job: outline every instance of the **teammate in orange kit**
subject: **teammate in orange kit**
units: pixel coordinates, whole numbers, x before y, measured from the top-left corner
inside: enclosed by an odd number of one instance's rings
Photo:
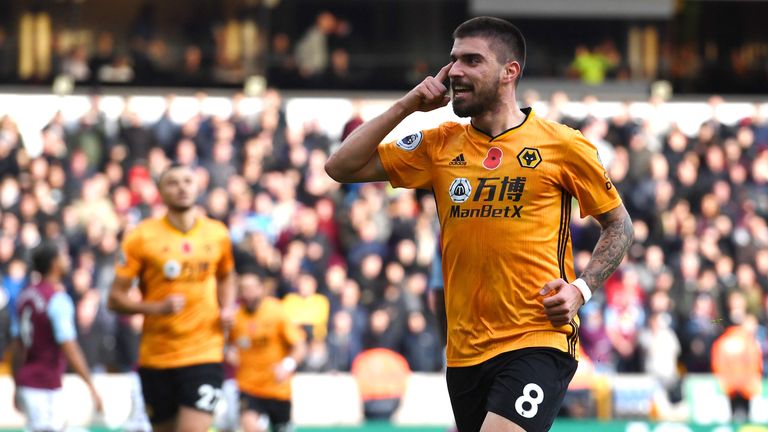
[[[116,277],[109,295],[108,305],[114,311],[127,314],[145,314],[138,362],[142,388],[148,414],[155,431],[207,431],[212,422],[212,413],[221,393],[223,377],[224,329],[231,325],[236,308],[232,248],[227,229],[223,224],[200,213],[195,206],[199,192],[194,173],[188,166],[173,165],[162,173],[158,181],[160,194],[168,210],[164,217],[143,221],[125,237],[116,269]],[[130,297],[129,292],[135,278],[143,295],[141,300]]]
[[[632,223],[613,184],[600,161],[596,147],[575,130],[539,117],[529,108],[519,108],[515,91],[525,63],[525,41],[518,28],[499,18],[481,17],[469,20],[455,29],[450,61],[433,77],[428,77],[384,112],[354,130],[325,164],[327,173],[339,182],[389,181],[394,187],[430,189],[435,193],[440,223],[447,329],[447,382],[457,426],[460,432],[489,431],[549,431],[577,366],[578,310],[621,262],[633,238]],[[569,224],[573,197],[577,199],[582,217],[593,216],[603,229],[590,261],[578,279],[574,273]],[[395,142],[380,143],[405,118],[416,111],[431,111],[451,103],[457,116],[472,118],[469,124],[446,122],[434,129],[418,131]]]
[[[240,392],[241,426],[245,432],[266,432],[270,423],[274,432],[289,432],[291,428],[291,377],[297,366],[304,358],[306,351],[305,335],[299,326],[293,324],[286,313],[280,300],[266,295],[266,290],[256,272],[246,270],[239,277],[241,307],[237,310],[230,336],[230,346],[227,352],[227,360],[236,367],[236,378]]]

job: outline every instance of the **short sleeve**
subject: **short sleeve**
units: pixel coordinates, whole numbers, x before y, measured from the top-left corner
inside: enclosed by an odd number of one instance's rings
[[[601,214],[618,207],[621,203],[621,199],[600,160],[597,148],[576,130],[572,142],[568,143],[568,149],[562,165],[563,173],[562,181],[566,189],[578,200],[579,204],[581,217]]]
[[[415,132],[396,141],[379,144],[378,151],[383,166],[393,187],[415,188],[422,189],[432,189],[432,159],[429,149],[438,144],[441,135],[438,128]]]
[[[142,243],[140,233],[140,229],[134,229],[125,236],[117,255],[115,271],[116,276],[127,279],[131,279],[136,278],[141,270],[142,262]]]
[[[221,242],[221,248],[222,254],[217,267],[217,277],[223,277],[233,271],[234,267],[233,245],[228,235],[226,228],[222,228],[224,232],[223,231]]]
[[[61,344],[65,342],[73,340],[77,337],[74,319],[74,305],[70,296],[63,292],[58,292],[52,296],[48,304],[47,314],[51,322],[55,339],[57,343]]]

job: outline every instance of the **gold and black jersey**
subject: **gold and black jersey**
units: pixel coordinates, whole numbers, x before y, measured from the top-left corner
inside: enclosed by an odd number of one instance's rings
[[[130,279],[137,278],[145,301],[158,302],[173,294],[183,295],[185,299],[184,307],[179,313],[166,315],[145,315],[138,359],[139,366],[153,368],[172,368],[223,361],[224,335],[219,317],[218,290],[217,280],[229,274],[234,268],[231,242],[225,224],[200,215],[189,232],[181,232],[164,217],[144,220],[124,238],[115,271],[118,276]]]
[[[394,142],[382,143],[377,150],[393,187],[433,189],[436,199],[442,232],[441,241],[448,327],[447,362],[452,367],[475,365],[506,351],[528,347],[552,347],[576,356],[578,340],[578,319],[556,329],[547,319],[539,292],[546,282],[558,278],[575,280],[569,225],[573,198],[578,202],[581,217],[600,214],[619,207],[621,200],[599,158],[597,149],[577,131],[560,124],[539,118],[531,109],[524,109],[527,116],[522,124],[493,138],[469,124],[447,122],[434,129],[420,131]]]

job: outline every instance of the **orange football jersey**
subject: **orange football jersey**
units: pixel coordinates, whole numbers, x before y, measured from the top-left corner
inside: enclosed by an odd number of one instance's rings
[[[270,399],[291,400],[291,387],[290,380],[279,382],[275,379],[274,368],[287,356],[291,353],[293,345],[304,339],[304,333],[299,327],[291,322],[280,300],[266,296],[255,311],[249,313],[243,306],[238,310],[233,328],[230,333],[230,342],[238,349],[240,361],[236,373],[236,378],[240,390],[251,395]]]
[[[179,313],[168,315],[145,315],[139,353],[139,366],[155,368],[171,368],[206,363],[223,361],[224,338],[219,313],[217,278],[225,276],[234,269],[232,248],[227,229],[222,223],[199,215],[194,227],[188,232],[184,233],[172,226],[165,217],[145,220],[125,236],[116,268],[117,276],[125,278],[138,278],[141,291],[146,301],[160,301],[173,293],[185,296],[185,305]]]
[[[393,187],[432,189],[435,194],[440,222],[448,331],[447,364],[452,367],[475,365],[506,351],[528,347],[552,347],[576,356],[578,339],[578,319],[556,329],[546,318],[539,292],[546,282],[558,278],[570,281],[575,279],[569,227],[572,199],[576,197],[582,217],[604,213],[619,206],[621,200],[599,159],[597,149],[578,132],[563,125],[537,117],[530,108],[525,108],[526,118],[522,124],[492,138],[470,124],[447,122],[434,129],[421,131],[394,142],[380,144],[378,152]]]

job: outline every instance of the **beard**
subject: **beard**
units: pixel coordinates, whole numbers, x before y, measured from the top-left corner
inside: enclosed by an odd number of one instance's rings
[[[454,113],[459,117],[475,117],[491,109],[494,105],[498,103],[498,97],[499,79],[497,78],[495,82],[486,84],[482,87],[474,86],[470,95],[463,100],[459,101],[454,100],[452,105]]]
[[[196,203],[192,202],[194,203],[187,205],[188,204],[168,203],[166,205],[169,210],[176,213],[182,213],[188,211],[194,207]]]

